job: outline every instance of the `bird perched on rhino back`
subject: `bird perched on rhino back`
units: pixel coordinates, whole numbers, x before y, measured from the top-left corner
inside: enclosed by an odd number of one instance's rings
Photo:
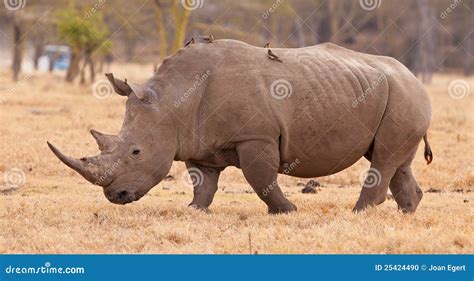
[[[204,41],[208,43],[212,43],[214,40],[214,36],[211,34],[207,35],[209,36],[200,36],[200,38]]]

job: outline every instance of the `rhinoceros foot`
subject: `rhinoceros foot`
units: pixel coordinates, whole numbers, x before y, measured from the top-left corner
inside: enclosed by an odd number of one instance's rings
[[[297,207],[293,204],[290,202],[277,206],[269,206],[268,211],[269,214],[281,214],[288,213],[292,212],[297,211]]]

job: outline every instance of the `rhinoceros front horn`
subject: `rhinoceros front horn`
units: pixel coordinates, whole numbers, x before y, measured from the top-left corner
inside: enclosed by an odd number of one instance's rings
[[[90,169],[92,167],[87,167],[85,161],[72,158],[65,155],[58,150],[55,146],[48,142],[47,143],[49,147],[59,160],[63,162],[65,164],[72,169],[76,171],[80,174],[86,179],[92,183],[93,183],[97,182],[97,178],[94,174]]]

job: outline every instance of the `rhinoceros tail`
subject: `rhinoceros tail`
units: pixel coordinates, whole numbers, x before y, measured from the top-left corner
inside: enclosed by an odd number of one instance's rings
[[[426,133],[423,137],[423,140],[425,144],[424,153],[424,157],[426,160],[428,165],[432,162],[433,158],[433,154],[430,146],[428,140],[427,134]]]

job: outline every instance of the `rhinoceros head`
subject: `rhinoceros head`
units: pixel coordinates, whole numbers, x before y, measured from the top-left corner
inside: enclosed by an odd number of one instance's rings
[[[107,135],[91,129],[91,133],[97,142],[100,150],[100,155],[78,159],[72,158],[63,154],[54,146],[48,142],[49,147],[62,162],[80,174],[87,180],[92,183],[103,187],[104,193],[108,200],[117,204],[125,204],[138,200],[163,179],[169,171],[177,150],[176,133],[167,112],[160,103],[161,98],[158,88],[138,85],[114,78],[112,74],[106,74],[116,93],[128,97],[124,122],[118,135]]]

